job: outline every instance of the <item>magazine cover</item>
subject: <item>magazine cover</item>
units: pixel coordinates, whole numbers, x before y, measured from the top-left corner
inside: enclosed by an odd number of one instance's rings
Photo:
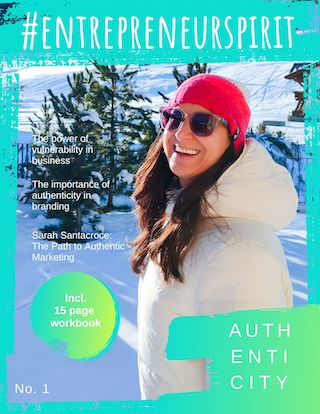
[[[2,3],[0,8],[1,52],[0,84],[1,102],[1,269],[1,413],[117,413],[121,412],[180,413],[318,413],[319,332],[319,258],[318,249],[319,219],[319,13],[317,1],[201,2],[149,4],[142,0],[105,5],[96,0],[45,4],[38,2]]]

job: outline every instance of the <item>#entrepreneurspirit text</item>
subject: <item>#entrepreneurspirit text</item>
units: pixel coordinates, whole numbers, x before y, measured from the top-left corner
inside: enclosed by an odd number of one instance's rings
[[[24,50],[33,50],[36,38],[40,34],[41,48],[46,49],[55,49],[77,47],[81,49],[150,49],[177,48],[186,49],[195,48],[230,49],[234,47],[240,49],[244,48],[257,49],[271,49],[292,48],[293,42],[292,24],[294,16],[278,16],[270,17],[266,16],[234,17],[229,15],[222,18],[215,16],[190,17],[186,16],[169,18],[147,16],[142,19],[136,16],[115,18],[108,16],[101,18],[94,16],[77,16],[64,18],[43,16],[39,18],[37,12],[28,12],[22,34],[24,40],[23,45]]]

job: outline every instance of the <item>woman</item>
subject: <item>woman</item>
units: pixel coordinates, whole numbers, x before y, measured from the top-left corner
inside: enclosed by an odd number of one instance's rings
[[[134,242],[135,250],[131,259],[133,270],[140,275],[138,319],[139,337],[139,373],[142,398],[155,399],[161,394],[201,390],[206,386],[206,375],[204,361],[167,361],[165,354],[169,325],[173,319],[180,316],[224,313],[241,310],[288,307],[292,305],[292,290],[284,254],[275,232],[290,222],[296,213],[297,198],[291,177],[285,168],[275,163],[263,146],[253,139],[244,139],[251,114],[243,91],[232,81],[210,74],[200,74],[185,81],[161,113],[162,132],[151,148],[136,177],[136,189],[134,194],[141,233]]]

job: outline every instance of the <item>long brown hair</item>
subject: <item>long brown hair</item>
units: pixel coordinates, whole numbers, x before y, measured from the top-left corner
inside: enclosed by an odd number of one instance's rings
[[[202,217],[202,212],[208,208],[205,194],[216,182],[221,175],[236,159],[233,144],[231,143],[218,162],[205,171],[191,183],[180,191],[176,197],[171,217],[167,216],[165,212],[167,201],[166,193],[170,184],[175,176],[169,168],[168,162],[163,150],[161,133],[150,147],[146,158],[136,174],[135,189],[133,196],[136,206],[136,210],[141,234],[131,243],[135,249],[131,257],[131,265],[134,272],[138,274],[143,273],[148,257],[160,266],[166,281],[172,278],[183,282],[183,277],[181,269],[185,256],[195,239],[196,231]]]

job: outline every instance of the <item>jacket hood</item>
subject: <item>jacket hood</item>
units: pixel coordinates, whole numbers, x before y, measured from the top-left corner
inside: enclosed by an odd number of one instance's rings
[[[291,222],[296,213],[298,202],[298,198],[294,186],[292,178],[286,168],[274,162],[267,150],[258,142],[254,139],[246,139],[243,151],[239,158],[221,175],[217,182],[217,191],[209,191],[207,194],[207,199],[211,207],[209,211],[210,216],[216,216],[236,218],[245,218],[263,222],[269,224],[276,232]]]

